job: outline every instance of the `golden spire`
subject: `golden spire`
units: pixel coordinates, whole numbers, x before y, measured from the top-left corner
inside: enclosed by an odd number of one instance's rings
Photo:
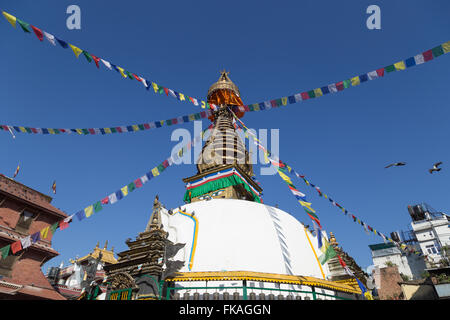
[[[216,82],[209,88],[207,96],[208,98],[215,92],[219,90],[224,90],[222,89],[230,90],[239,97],[240,97],[240,92],[238,88],[231,80],[228,76],[230,72],[223,70],[219,72],[221,74],[217,82]]]
[[[104,249],[107,249],[108,241],[107,239],[104,246]]]
[[[334,247],[338,245],[338,242],[337,242],[335,237],[333,233],[334,232],[330,232],[330,244]]]

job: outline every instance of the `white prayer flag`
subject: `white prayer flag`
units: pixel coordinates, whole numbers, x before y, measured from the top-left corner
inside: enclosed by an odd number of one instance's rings
[[[53,45],[56,46],[55,38],[52,34],[46,33],[48,32],[43,31],[44,35],[49,42]]]
[[[371,80],[378,78],[378,74],[376,70],[374,71],[372,71],[367,74],[370,81]]]
[[[329,83],[328,88],[331,93],[336,93],[338,91],[335,84],[333,83],[334,84],[330,84]]]
[[[415,56],[414,57],[416,65],[425,63],[424,58],[422,54],[419,54]]]
[[[23,238],[20,240],[22,245],[23,250],[24,249],[30,246],[31,246],[32,242],[31,244],[31,236],[26,236],[28,237]]]
[[[101,59],[102,63],[109,69],[112,70],[112,68],[111,64],[107,61],[103,59]]]
[[[109,200],[110,203],[113,204],[118,201],[117,198],[116,194],[114,193],[112,194],[111,194],[108,196]]]

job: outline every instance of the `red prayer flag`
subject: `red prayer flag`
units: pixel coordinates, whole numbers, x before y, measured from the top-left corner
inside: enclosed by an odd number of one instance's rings
[[[339,81],[341,82],[337,82],[336,85],[337,90],[340,91],[344,90],[344,88],[343,81]],[[304,99],[303,96],[303,92],[302,95],[302,99]],[[307,93],[306,95],[308,96]]]
[[[69,226],[69,223],[64,221],[64,220],[60,222],[59,225],[60,230],[63,230]]]
[[[142,79],[133,73],[132,74],[135,78],[137,81],[141,82],[142,80]]]
[[[100,58],[92,54],[91,55],[91,56],[93,59],[97,67],[98,68],[99,68],[99,64]]]
[[[143,125],[145,129],[150,129],[150,127],[148,123],[146,123]]]
[[[381,68],[376,70],[377,74],[379,77],[383,77],[384,75],[384,68]]]
[[[168,96],[168,88],[165,88],[164,86],[164,90],[167,96]]]
[[[11,250],[13,254],[14,254],[22,249],[22,245],[20,240],[17,241],[11,244]]]
[[[109,197],[106,197],[100,201],[102,202],[100,203],[104,204],[108,204],[109,202]]]
[[[428,50],[422,53],[424,58],[424,61],[429,61],[433,59],[433,57],[432,50]]]
[[[95,134],[95,130],[93,128],[89,128],[88,130],[91,134]]]
[[[344,267],[345,269],[346,265],[345,262],[344,262],[340,256],[341,255],[337,255],[340,263],[342,267]]]
[[[140,179],[136,179],[134,182],[134,183],[137,189],[138,188],[142,187],[142,184],[143,186],[141,179],[139,178]]]
[[[247,112],[251,111],[250,110],[248,106],[249,105],[244,105],[244,110]]]
[[[32,25],[31,26],[34,32],[40,41],[43,41],[43,32],[39,29],[36,27]]]

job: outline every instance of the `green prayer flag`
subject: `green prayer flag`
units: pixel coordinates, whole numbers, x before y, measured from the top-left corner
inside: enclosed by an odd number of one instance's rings
[[[389,73],[390,72],[396,71],[396,69],[394,65],[390,65],[386,67],[385,66],[385,71]]]
[[[130,193],[131,192],[136,189],[135,183],[133,182],[132,182],[128,185],[128,189]]]
[[[30,31],[29,28],[30,24],[23,21],[17,18],[17,21],[20,25],[24,32],[31,33],[31,29]]]
[[[198,113],[196,114],[194,114],[195,119],[197,120],[201,119],[201,115]]]
[[[166,120],[166,124],[169,126],[172,125],[172,120]]]
[[[161,164],[157,166],[159,172],[161,172],[165,170],[164,166],[162,165],[164,164]]]
[[[89,63],[93,60],[92,59],[91,55],[87,52],[83,50],[83,52],[82,52],[86,58]]]
[[[58,223],[54,223],[50,228],[51,233],[54,234],[56,230],[58,227],[59,223],[57,222]]]
[[[319,257],[319,261],[322,265],[324,264],[330,259],[336,256],[337,255],[335,251],[332,246],[327,243],[328,247],[326,249],[325,253],[324,253]]]
[[[343,81],[344,88],[349,88],[351,85],[351,80],[349,79]]]
[[[4,259],[8,256],[10,249],[10,245],[8,245],[0,249],[0,256],[3,260]]]
[[[440,55],[444,54],[444,51],[442,46],[440,45],[432,49],[433,56],[436,57],[440,56]]]
[[[164,91],[164,87],[163,86],[159,86],[158,91],[161,95]]]
[[[309,96],[309,98],[315,98],[315,95],[314,90],[311,90],[307,92]]]
[[[125,71],[126,75],[132,80],[133,80],[133,76],[129,73],[131,72]]]
[[[113,128],[110,128],[112,133],[117,133],[117,132],[116,128],[112,127]]]
[[[139,126],[138,124],[139,129],[141,130],[145,130],[145,129],[144,125],[140,124]]]
[[[89,131],[86,129],[82,129],[82,131],[85,135],[89,134]]]
[[[95,214],[96,213],[102,210],[102,206],[100,201],[96,202],[93,206]]]

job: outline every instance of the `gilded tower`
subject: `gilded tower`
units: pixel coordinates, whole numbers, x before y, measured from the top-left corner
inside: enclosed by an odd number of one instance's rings
[[[197,174],[182,180],[186,183],[186,191],[184,199],[187,203],[215,198],[240,199],[261,202],[261,187],[251,178],[254,176],[250,156],[236,130],[233,116],[229,107],[243,105],[238,87],[228,77],[229,72],[221,71],[220,79],[209,88],[207,96],[208,103],[218,106],[211,118],[213,124],[210,136],[206,142],[197,160]],[[237,114],[238,118],[244,114]]]

